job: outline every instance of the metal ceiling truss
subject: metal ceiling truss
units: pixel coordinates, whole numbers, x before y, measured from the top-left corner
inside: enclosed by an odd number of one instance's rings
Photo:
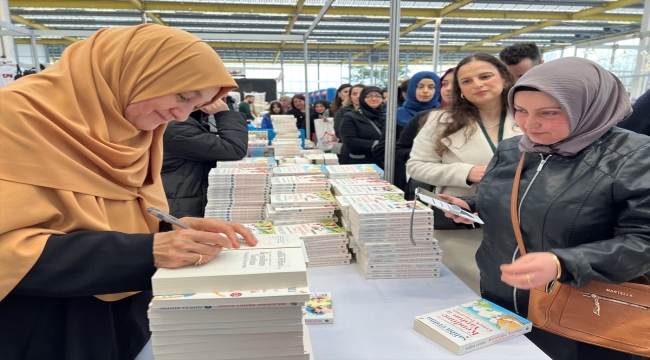
[[[295,7],[286,5],[269,5],[253,4],[255,5],[182,2],[168,2],[155,1],[147,3],[147,10],[157,12],[182,11],[186,12],[203,13],[207,12],[231,14],[275,14],[289,16],[295,15]],[[63,9],[134,10],[132,4],[128,1],[95,1],[73,0],[64,1],[44,0],[9,0],[9,8],[52,8]],[[477,18],[510,19],[571,20],[572,13],[554,12],[520,11],[489,11],[456,10],[443,15],[446,18]],[[349,16],[378,16],[388,18],[389,14],[389,8],[369,7],[338,6],[329,9],[328,15]],[[614,14],[593,14],[582,19],[587,20],[618,21],[641,22],[642,15]],[[424,9],[402,8],[401,13],[402,17],[429,18],[442,17],[441,9]],[[321,8],[320,6],[302,6],[301,15],[317,15]],[[110,14],[103,11],[104,15]]]
[[[39,39],[36,43],[63,46],[89,36],[101,27],[135,25],[142,22],[139,16],[143,14],[156,23],[185,29],[203,39],[220,53],[232,51],[234,55],[225,57],[223,61],[237,61],[245,51],[248,56],[259,53],[263,62],[277,62],[281,53],[285,63],[302,62],[303,43],[308,39],[309,61],[320,56],[323,63],[346,63],[348,58],[356,59],[355,64],[367,63],[358,59],[370,51],[384,59],[389,39],[382,37],[387,33],[389,9],[377,7],[344,6],[332,7],[333,0],[327,0],[324,6],[306,6],[306,0],[297,0],[296,6],[255,4],[227,4],[141,0],[91,1],[9,0],[13,22],[29,26],[35,36],[62,36],[62,39]],[[495,4],[495,0],[447,0],[452,2],[441,9],[419,8],[401,8],[400,49],[405,53],[411,53],[410,65],[430,61],[434,30],[432,22],[444,16],[439,42],[442,59],[451,59],[454,52],[461,58],[469,53],[479,51],[496,53],[509,44],[524,41],[538,41],[543,51],[553,51],[586,38],[590,41],[638,32],[642,15],[605,13],[625,7],[639,8],[643,0],[619,0],[605,3],[593,1],[572,2],[547,0],[535,1],[535,5],[552,5],[579,8],[594,6],[574,13],[547,11],[543,12],[525,11],[461,10],[467,4],[473,9],[482,4]],[[521,0],[499,0],[498,4],[522,4]],[[30,43],[29,39],[16,38],[16,44]],[[17,35],[9,30],[0,30],[0,35]],[[516,25],[524,27],[512,29]]]
[[[562,24],[562,21],[543,21],[531,26],[528,26],[484,39],[471,44],[464,45],[460,47],[460,51],[482,51],[477,49],[484,47],[485,43],[494,43],[498,41],[539,30],[548,27]],[[644,1],[642,0],[616,0],[616,1],[605,3],[600,6],[585,9],[572,14],[570,14],[571,20],[583,20],[588,17],[600,14],[604,12],[635,5]],[[430,60],[431,56],[420,59],[416,59],[416,62],[420,62]]]

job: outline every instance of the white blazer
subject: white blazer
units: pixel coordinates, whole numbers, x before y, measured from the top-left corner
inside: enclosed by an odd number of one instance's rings
[[[475,194],[478,183],[467,185],[467,177],[471,169],[475,166],[488,165],[493,155],[490,144],[477,124],[471,128],[465,127],[453,134],[443,141],[450,150],[441,156],[435,151],[437,138],[441,136],[446,123],[452,122],[447,111],[438,111],[430,114],[425,125],[416,137],[410,154],[410,158],[407,164],[407,172],[414,179],[436,186],[436,192],[456,197],[471,196]],[[514,119],[512,114],[509,110],[504,124],[503,139],[505,139],[522,134]],[[474,132],[466,139],[466,131],[471,133],[474,127]]]

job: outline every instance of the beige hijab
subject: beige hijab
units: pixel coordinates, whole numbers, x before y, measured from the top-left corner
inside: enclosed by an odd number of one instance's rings
[[[128,233],[157,233],[159,221],[146,213],[146,207],[153,206],[166,209],[167,205],[160,177],[164,125],[152,131],[140,131],[122,116],[127,105],[161,96],[213,87],[222,87],[217,99],[237,87],[218,55],[206,44],[192,34],[176,29],[150,24],[133,27],[100,30],[91,37],[68,47],[59,62],[39,74],[27,76],[0,90],[0,232],[0,301],[14,288],[38,260],[50,235],[81,231],[118,231]],[[118,300],[134,293],[97,295],[105,301]],[[63,253],[60,261],[66,261]]]

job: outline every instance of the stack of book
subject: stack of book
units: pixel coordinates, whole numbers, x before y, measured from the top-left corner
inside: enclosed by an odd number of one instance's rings
[[[275,138],[278,139],[297,139],[300,135],[298,129],[296,125],[296,118],[292,115],[271,115],[271,120],[273,124],[273,129],[276,133]]]
[[[279,166],[287,166],[306,165],[310,165],[309,160],[300,156],[295,156],[297,157],[278,157],[276,158],[278,167]]]
[[[259,168],[270,169],[276,167],[277,164],[275,159],[272,157],[249,157],[240,160],[234,161],[218,161],[216,167],[219,168]]]
[[[270,221],[277,225],[284,225],[305,223],[309,222],[330,221],[334,221],[334,213],[337,208],[337,204],[335,199],[329,191],[322,191],[318,192],[289,194],[277,194],[271,195],[270,204],[267,205],[266,214],[266,221]]]
[[[359,247],[357,254],[357,263],[361,272],[367,279],[394,278],[439,277],[442,258],[442,252],[433,236],[433,211],[419,202],[409,201],[405,202],[386,202],[350,203],[349,212],[351,230]],[[416,245],[411,244],[409,237],[410,219],[414,204],[416,208],[413,218],[413,235]]]
[[[287,176],[277,176],[272,179],[271,194],[285,194],[308,193],[314,192],[329,191],[331,187],[330,180],[325,175],[322,174],[318,175]]]
[[[360,164],[356,165],[330,165],[326,166],[327,171],[327,175],[330,179],[351,178],[369,178],[382,179],[384,172],[381,168],[374,164]]]
[[[333,154],[306,154],[308,155],[304,155],[311,165],[312,164],[337,165],[339,164],[339,161],[337,155]]]
[[[278,176],[295,176],[306,175],[325,174],[326,169],[324,165],[296,165],[292,166],[285,166],[277,167],[273,169],[273,175],[277,177]]]
[[[248,157],[254,157],[267,156],[274,157],[274,148],[271,146],[269,146],[268,135],[268,130],[261,130],[259,131],[249,131],[248,150]]]
[[[299,235],[303,242],[309,259],[308,267],[328,266],[337,265],[350,264],[351,255],[348,250],[348,239],[345,231],[335,223],[326,221],[325,222],[291,225],[274,226],[277,234],[292,234]]]
[[[397,187],[389,184],[390,185],[364,185],[354,186],[342,185],[336,186],[333,190],[333,194],[337,196],[366,195],[375,194],[395,194],[401,196],[405,195],[403,191]]]
[[[260,221],[264,219],[265,206],[268,202],[270,195],[272,172],[266,169],[250,168],[215,168],[210,171],[208,178],[208,200],[205,212],[205,217],[229,221],[250,223]]]
[[[158,269],[152,279],[154,298],[148,311],[154,356],[158,360],[203,359],[253,359],[266,360],[273,358],[309,360],[312,352],[308,332],[304,324],[302,308],[310,297],[302,248],[282,246],[281,236],[272,236],[276,240],[260,241],[260,249],[248,247],[238,250],[224,250],[214,260],[197,267],[193,266],[177,269]],[[285,237],[286,245],[295,244],[296,240]]]
[[[340,221],[340,225],[347,231],[350,241],[349,248],[356,254],[358,249],[358,244],[354,236],[351,231],[351,223],[349,213],[350,204],[355,203],[369,203],[376,202],[374,203],[390,202],[403,203],[407,201],[399,194],[389,194],[358,195],[352,196],[335,196],[339,210],[338,216]]]
[[[272,144],[275,150],[275,156],[286,157],[294,157],[300,155],[302,141],[299,139],[289,139],[277,138],[272,140]]]

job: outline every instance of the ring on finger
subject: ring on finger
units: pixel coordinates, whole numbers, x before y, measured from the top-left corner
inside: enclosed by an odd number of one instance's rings
[[[531,284],[531,280],[529,274],[527,273],[525,273],[525,276],[528,282],[528,284]]]
[[[195,266],[199,266],[202,265],[202,258],[203,258],[202,254],[199,253],[199,258],[197,262],[196,261]]]

